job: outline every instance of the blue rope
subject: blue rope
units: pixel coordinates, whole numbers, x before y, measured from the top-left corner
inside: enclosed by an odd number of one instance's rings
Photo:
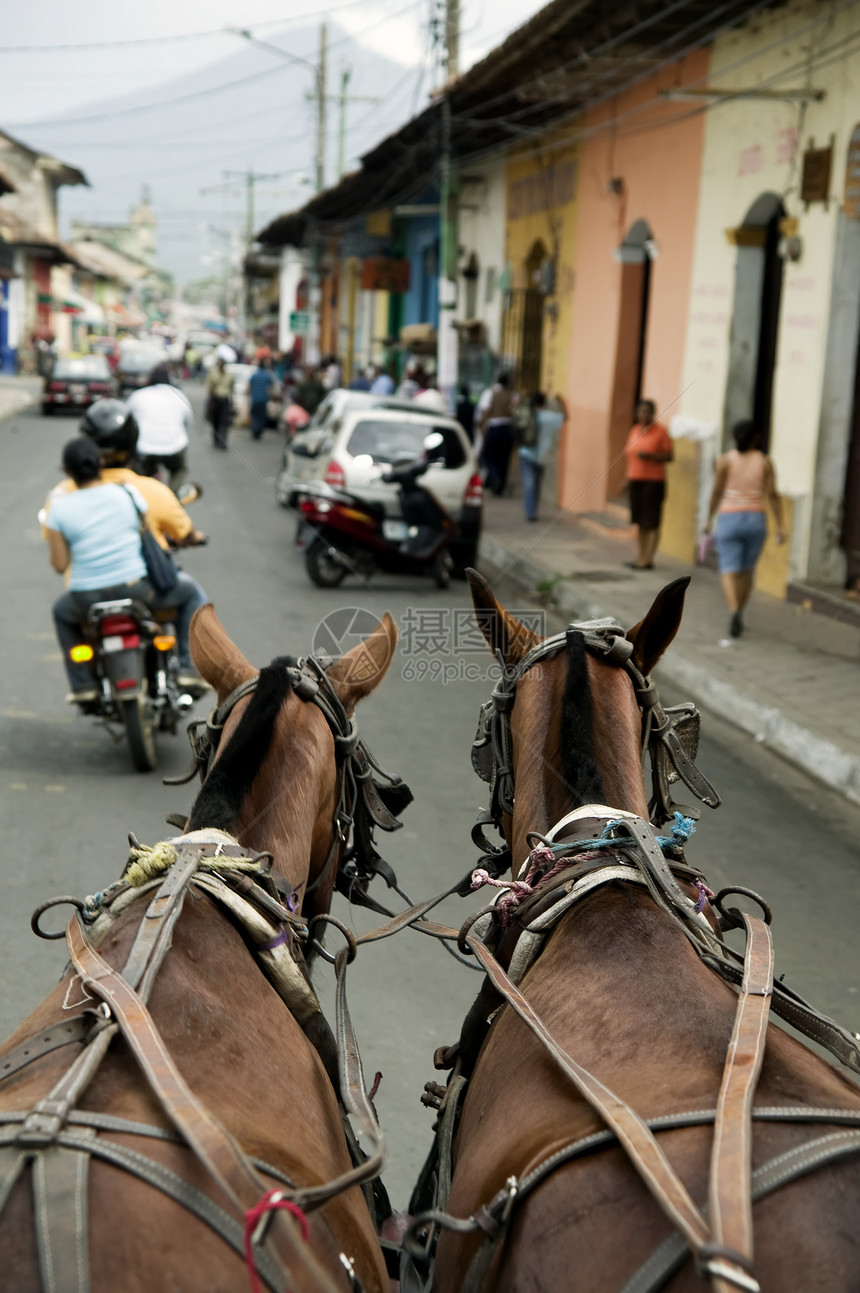
[[[617,826],[624,823],[619,820],[609,820],[600,837],[572,842],[551,843],[540,847],[548,847],[554,854],[566,853],[575,853],[617,847],[622,841],[612,833]],[[676,811],[669,835],[657,836],[656,841],[663,852],[682,848],[685,843],[696,830],[695,820]]]

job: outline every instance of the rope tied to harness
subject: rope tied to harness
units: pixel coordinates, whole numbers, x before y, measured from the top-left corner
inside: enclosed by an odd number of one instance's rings
[[[299,1206],[287,1198],[281,1190],[276,1188],[269,1191],[251,1208],[246,1211],[244,1222],[244,1252],[250,1280],[252,1293],[259,1293],[260,1287],[253,1250],[254,1242],[262,1228],[261,1224],[266,1216],[276,1210],[282,1210],[290,1213],[298,1222],[303,1240],[307,1242],[309,1238],[309,1226],[307,1216]]]
[[[169,841],[163,841],[152,846],[131,847],[130,859],[123,877],[134,888],[140,887],[163,875],[175,864],[178,854],[176,847]],[[252,872],[261,871],[260,860],[219,855],[205,857],[204,862],[207,869],[220,870],[225,869]]]
[[[617,848],[620,842],[613,832],[618,822],[610,819],[599,837],[580,840],[554,841],[544,839],[538,835],[540,842],[527,855],[525,880],[516,879],[505,881],[494,878],[486,868],[477,868],[472,872],[470,888],[475,891],[486,885],[506,891],[495,904],[499,921],[504,926],[510,922],[518,905],[534,893],[539,884],[544,884],[579,862],[595,860],[602,850]],[[669,835],[656,836],[656,841],[662,852],[669,855],[677,854],[696,830],[695,820],[676,811]],[[695,909],[699,914],[714,893],[700,878],[693,883],[700,893]],[[537,833],[530,833],[531,839]]]

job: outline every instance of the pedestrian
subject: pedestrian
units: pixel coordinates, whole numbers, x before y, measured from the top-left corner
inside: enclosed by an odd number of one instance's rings
[[[370,392],[375,395],[380,396],[388,396],[393,395],[395,387],[393,378],[389,369],[385,368],[377,374],[370,387]]]
[[[127,406],[138,425],[137,458],[140,474],[153,477],[161,465],[169,472],[168,483],[175,494],[185,479],[187,470],[186,455],[193,412],[190,404],[184,393],[171,384],[167,366],[159,363],[150,373],[148,385],[137,390],[128,398]]]
[[[423,367],[416,359],[410,358],[406,363],[403,379],[396,391],[396,398],[406,400],[412,400],[419,391],[424,388],[426,379]]]
[[[538,521],[538,507],[542,482],[545,473],[546,463],[562,428],[567,423],[568,411],[564,398],[559,393],[555,398],[556,409],[547,408],[544,392],[536,392],[531,398],[518,404],[515,416],[520,428],[519,457],[524,509],[527,520],[533,522]],[[521,406],[524,413],[520,417]]]
[[[259,440],[266,428],[268,417],[268,403],[272,390],[278,388],[278,381],[271,369],[271,362],[268,355],[261,355],[256,369],[249,379],[250,419],[251,436],[255,440]]]
[[[342,386],[342,367],[337,356],[332,353],[323,363],[322,383],[327,392],[337,389]]]
[[[636,420],[629,433],[626,446],[627,474],[631,521],[638,527],[637,560],[624,563],[630,568],[636,570],[653,569],[653,559],[658,547],[665,491],[666,464],[673,460],[674,452],[668,429],[655,419],[656,407],[652,400],[642,400],[636,407]]]
[[[214,448],[227,451],[227,437],[233,414],[232,403],[234,384],[234,377],[227,369],[223,355],[218,355],[206,378],[207,399],[206,417],[212,429]]]
[[[468,384],[460,384],[459,393],[456,405],[456,418],[465,431],[470,443],[474,443],[475,429],[475,408],[470,396]]]
[[[743,612],[752,591],[755,565],[761,553],[767,533],[766,504],[770,506],[776,525],[775,541],[780,545],[785,539],[781,498],[777,492],[774,468],[770,459],[761,449],[761,435],[753,420],[743,419],[731,428],[736,447],[718,459],[705,534],[711,533],[716,516],[716,541],[721,582],[730,613],[729,632],[734,639],[743,633]]]
[[[295,402],[301,406],[312,417],[316,411],[326,394],[325,388],[314,368],[308,364],[304,369],[303,376],[297,387],[295,394]]]
[[[370,392],[372,383],[371,381],[372,367],[365,370],[359,368],[354,376],[349,383],[347,389],[360,392]]]
[[[418,391],[413,398],[413,403],[419,407],[425,408],[432,412],[447,414],[448,410],[445,398],[438,388],[435,377],[427,375],[423,388]]]
[[[504,493],[514,441],[512,418],[514,403],[509,387],[509,378],[507,372],[501,372],[492,386],[484,391],[478,404],[477,423],[483,438],[479,459],[485,471],[485,485],[497,497]]]

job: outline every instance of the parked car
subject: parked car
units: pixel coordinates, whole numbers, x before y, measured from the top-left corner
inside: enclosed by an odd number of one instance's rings
[[[281,467],[275,482],[275,493],[282,505],[291,507],[304,484],[318,480],[383,505],[389,516],[399,516],[399,498],[397,486],[380,480],[379,465],[396,466],[423,457],[426,437],[433,432],[441,433],[445,445],[438,461],[432,461],[426,475],[427,486],[459,524],[460,534],[450,550],[456,572],[476,563],[482,518],[483,489],[477,461],[464,429],[453,419],[407,402],[337,389],[323,401],[310,424],[285,444]]]
[[[138,345],[123,345],[116,371],[120,394],[126,394],[147,385],[150,374],[157,364],[166,362],[166,353],[163,349],[157,350],[153,347],[146,347]]]
[[[103,355],[107,360],[112,372],[116,370],[120,356],[120,348],[116,338],[109,336],[92,336],[88,338],[87,344],[91,353]]]
[[[89,355],[78,357],[58,357],[44,379],[42,399],[42,413],[50,416],[56,409],[71,408],[77,410],[87,407],[96,400],[114,395],[117,391],[117,384],[104,355]]]

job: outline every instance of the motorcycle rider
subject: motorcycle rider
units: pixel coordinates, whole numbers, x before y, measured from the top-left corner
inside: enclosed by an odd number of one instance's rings
[[[138,437],[137,422],[123,401],[111,398],[96,401],[89,407],[80,424],[80,431],[99,449],[102,465],[100,482],[132,485],[143,498],[149,527],[162,547],[168,549],[168,539],[177,547],[192,546],[206,542],[206,535],[196,528],[187,513],[168,486],[153,478],[137,474],[126,465],[135,453]],[[208,686],[196,673],[190,656],[189,630],[194,611],[210,599],[196,581],[184,571],[178,571],[177,586],[165,594],[148,593],[145,600],[152,609],[175,608],[179,659],[178,684],[185,690],[204,690]],[[47,525],[43,525],[43,535],[49,539],[51,506],[54,500],[72,492],[78,487],[70,476],[52,490],[45,504]],[[72,685],[74,691],[81,682],[80,676]],[[72,701],[79,699],[74,693],[68,699]]]

